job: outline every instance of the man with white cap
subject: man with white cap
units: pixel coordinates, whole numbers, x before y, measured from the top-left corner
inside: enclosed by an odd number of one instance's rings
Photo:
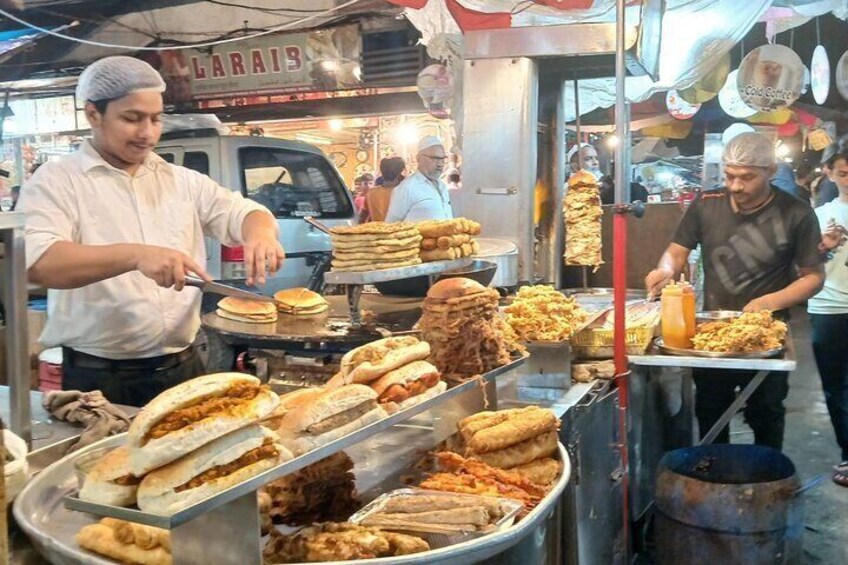
[[[393,190],[386,218],[386,222],[436,220],[448,220],[453,218],[448,187],[440,178],[445,169],[447,157],[442,141],[436,136],[426,136],[419,141],[417,159],[417,171],[406,179]]]
[[[284,255],[277,239],[276,219],[266,208],[216,184],[208,176],[168,163],[153,152],[161,134],[164,81],[149,64],[128,56],[105,57],[86,68],[78,79],[77,100],[82,103],[93,134],[75,153],[40,167],[23,189],[18,208],[27,214],[26,253],[29,282],[48,287],[48,319],[40,340],[47,347],[63,346],[63,388],[85,390],[100,389],[112,402],[141,405],[166,388],[203,373],[203,366],[192,346],[200,325],[200,292],[195,288],[184,289],[186,275],[193,274],[206,280],[204,235],[214,236],[227,245],[244,245],[248,284],[265,282],[266,270],[277,271]]]
[[[599,158],[597,151],[593,146],[587,143],[580,143],[574,145],[567,154],[567,158],[572,174],[578,171],[584,170],[590,172],[599,180],[602,176]]]
[[[802,303],[820,290],[824,282],[823,251],[818,221],[812,209],[805,203],[768,183],[776,169],[775,148],[771,138],[762,134],[751,132],[737,135],[723,148],[726,188],[701,193],[687,210],[657,268],[647,276],[645,282],[649,293],[657,294],[684,269],[691,250],[701,244],[704,269],[704,310],[771,311],[785,319],[789,308]],[[745,409],[746,420],[753,430],[756,443],[780,449],[782,445],[785,413],[782,403],[788,392],[788,373],[772,373],[750,398]],[[705,435],[733,400],[736,386],[744,387],[753,377],[753,372],[737,371],[695,370],[693,374],[697,385],[696,409],[701,433]],[[717,438],[718,442],[727,443],[730,435],[726,427]]]

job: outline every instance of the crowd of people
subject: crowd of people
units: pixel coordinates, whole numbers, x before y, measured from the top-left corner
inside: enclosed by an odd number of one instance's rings
[[[383,158],[380,163],[380,176],[375,179],[371,172],[356,177],[354,185],[354,204],[359,222],[380,221],[396,222],[401,221],[444,220],[453,218],[449,192],[460,187],[460,178],[458,172],[444,173],[447,156],[443,142],[436,136],[428,136],[420,139],[416,156],[417,170],[406,176],[406,164],[402,157]]]

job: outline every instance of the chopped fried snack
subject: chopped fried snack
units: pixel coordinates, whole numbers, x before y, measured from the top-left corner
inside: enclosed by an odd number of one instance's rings
[[[344,520],[358,508],[355,492],[355,478],[352,472],[354,462],[343,452],[339,452],[282,478],[268,484],[260,489],[260,497],[265,496],[268,504],[266,514],[275,522],[292,526],[307,525],[317,521],[336,520]]]
[[[603,215],[598,185],[593,175],[587,172],[577,172],[568,181],[568,188],[564,200],[564,209],[566,246],[564,258],[567,265],[592,266],[596,271],[603,262],[601,256],[601,220]]]
[[[431,351],[430,361],[441,371],[444,380],[461,381],[486,372],[510,362],[510,352],[524,353],[524,349],[514,340],[514,334],[497,313],[499,294],[493,289],[489,289],[472,280],[463,278],[443,279],[431,287],[424,301],[419,325],[423,333],[424,340],[430,343]]]
[[[510,498],[520,501],[527,512],[537,505],[545,495],[545,489],[516,472],[497,469],[475,459],[466,459],[456,453],[443,452],[435,454],[441,467],[447,472],[432,474],[420,484],[421,488],[448,492]]]
[[[82,528],[76,537],[78,543],[82,548],[110,558],[127,565],[171,565],[172,561],[170,550],[170,539],[167,531],[147,526],[143,526],[105,517],[98,523],[88,525]]]
[[[266,563],[290,563],[343,561],[405,555],[430,550],[429,544],[415,536],[386,532],[379,529],[360,526],[348,523],[334,523],[330,522],[305,528],[292,535],[284,535],[272,530],[270,539],[263,550],[263,558]]]
[[[506,321],[523,341],[567,341],[578,326],[587,320],[588,315],[573,298],[566,296],[549,286],[540,285],[522,287],[518,292],[513,302],[505,309]]]
[[[692,340],[693,346],[696,350],[730,353],[741,353],[772,350],[781,348],[787,333],[787,326],[784,322],[774,319],[771,312],[767,311],[745,313],[730,322],[724,321],[718,321],[706,323],[698,327],[695,335]]]

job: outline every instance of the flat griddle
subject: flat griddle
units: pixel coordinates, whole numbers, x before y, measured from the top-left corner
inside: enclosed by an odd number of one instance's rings
[[[280,313],[276,323],[251,324],[222,318],[213,311],[202,316],[202,324],[205,329],[217,332],[226,342],[247,344],[259,347],[273,348],[274,345],[292,343],[336,343],[340,345],[364,343],[399,332],[409,332],[421,316],[421,298],[388,297],[376,294],[362,294],[360,306],[364,313],[362,326],[352,326],[346,296],[325,296],[331,307],[327,312],[314,316],[296,316]]]

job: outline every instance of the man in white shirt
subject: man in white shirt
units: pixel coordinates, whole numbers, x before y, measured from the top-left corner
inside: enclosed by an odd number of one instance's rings
[[[417,171],[406,179],[393,190],[385,222],[436,220],[446,220],[453,219],[448,187],[440,178],[444,171],[447,158],[443,143],[437,136],[426,136],[419,141],[417,159]]]
[[[40,340],[47,347],[63,346],[63,389],[100,390],[113,402],[141,406],[168,387],[203,373],[202,363],[191,346],[200,327],[200,291],[184,287],[186,274],[194,274],[206,280],[204,235],[212,235],[227,245],[244,245],[248,284],[264,283],[267,271],[277,271],[285,255],[278,242],[276,220],[266,208],[216,184],[208,176],[168,163],[152,151],[160,139],[164,84],[158,73],[144,61],[124,56],[104,58],[89,66],[78,79],[77,99],[84,101],[93,136],[73,154],[42,166],[23,189],[18,208],[26,214],[26,253],[29,282],[48,287],[48,319]]]

